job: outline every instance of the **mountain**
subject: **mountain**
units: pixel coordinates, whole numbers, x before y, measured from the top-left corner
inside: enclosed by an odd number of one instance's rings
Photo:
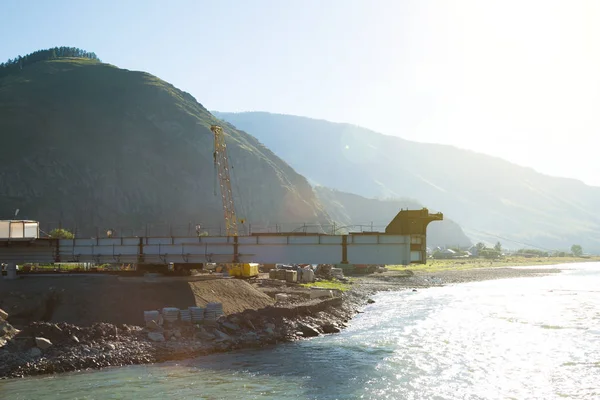
[[[420,209],[424,207],[414,200],[408,199],[381,200],[375,199],[370,199],[354,194],[344,192],[324,187],[318,186],[314,188],[318,198],[328,213],[338,224],[340,231],[345,227],[349,230],[360,231],[364,230],[385,231],[385,228],[401,209]],[[467,247],[471,245],[471,241],[465,234],[458,224],[446,218],[442,221],[436,221],[430,224],[427,229],[427,245],[431,248],[438,247],[452,247],[456,246]]]
[[[258,112],[240,113],[226,113],[214,112],[216,116],[250,133],[275,152],[312,183],[364,196],[385,198],[406,197],[417,199],[429,208],[441,211],[459,224],[474,241],[484,240],[492,244],[499,240],[508,248],[536,246],[548,249],[568,249],[574,243],[582,245],[586,251],[600,252],[600,219],[597,208],[600,203],[600,188],[588,186],[576,180],[546,176],[531,169],[518,166],[501,159],[445,145],[419,143],[385,135],[356,126],[301,117]]]
[[[202,223],[202,229],[214,234],[224,232],[221,199],[214,194],[216,177],[213,167],[213,136],[209,126],[220,122],[190,95],[147,73],[125,70],[98,61],[91,52],[90,58],[56,58],[30,61],[19,66],[16,58],[0,77],[0,219],[13,218],[16,209],[21,209],[18,217],[39,220],[44,231],[58,225],[77,230],[80,236],[93,236],[111,227],[118,234],[185,234],[195,230],[195,223]],[[260,225],[297,222],[330,223],[330,219],[317,200],[308,181],[253,137],[230,126],[224,127],[233,177],[233,190],[239,217]]]

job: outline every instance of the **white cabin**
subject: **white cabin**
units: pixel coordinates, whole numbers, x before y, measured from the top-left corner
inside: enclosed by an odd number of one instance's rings
[[[0,240],[13,239],[35,239],[39,238],[39,222],[30,220],[0,220]]]

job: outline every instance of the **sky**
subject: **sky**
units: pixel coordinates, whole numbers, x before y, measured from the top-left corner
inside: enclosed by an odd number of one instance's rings
[[[600,2],[593,0],[414,1],[390,0],[169,0],[86,1],[0,0],[0,61],[55,46],[72,46],[95,52],[105,62],[124,68],[149,72],[192,94],[206,109],[222,111],[263,111],[304,116],[359,125],[379,132],[421,142],[444,143],[496,156],[550,175],[575,178],[600,187],[600,23]]]

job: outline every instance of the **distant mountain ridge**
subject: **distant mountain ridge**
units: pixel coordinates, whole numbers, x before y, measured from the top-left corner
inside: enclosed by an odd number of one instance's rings
[[[528,168],[518,166],[497,158],[445,145],[419,143],[381,134],[361,127],[301,117],[260,112],[236,113],[213,112],[214,115],[250,133],[275,152],[312,183],[363,196],[384,198],[407,197],[412,198],[456,221],[474,241],[484,240],[492,244],[499,240],[507,247],[516,248],[530,245],[547,249],[568,249],[573,243],[581,244],[587,252],[600,252],[600,217],[596,209],[600,203],[600,188],[588,186],[576,180],[546,176]]]

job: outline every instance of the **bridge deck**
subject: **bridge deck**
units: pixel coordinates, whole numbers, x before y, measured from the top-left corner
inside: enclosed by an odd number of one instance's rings
[[[302,263],[321,264],[346,262],[354,264],[407,264],[419,257],[419,252],[411,251],[410,236],[378,233],[360,233],[347,235],[289,234],[258,235],[233,237],[213,236],[189,237],[132,237],[116,238],[64,239],[58,240],[38,239],[26,242],[11,242],[6,245],[0,244],[0,262],[12,262],[17,263],[32,262],[49,263],[57,261],[65,262],[132,263],[140,262],[155,263],[255,262],[260,263]]]

